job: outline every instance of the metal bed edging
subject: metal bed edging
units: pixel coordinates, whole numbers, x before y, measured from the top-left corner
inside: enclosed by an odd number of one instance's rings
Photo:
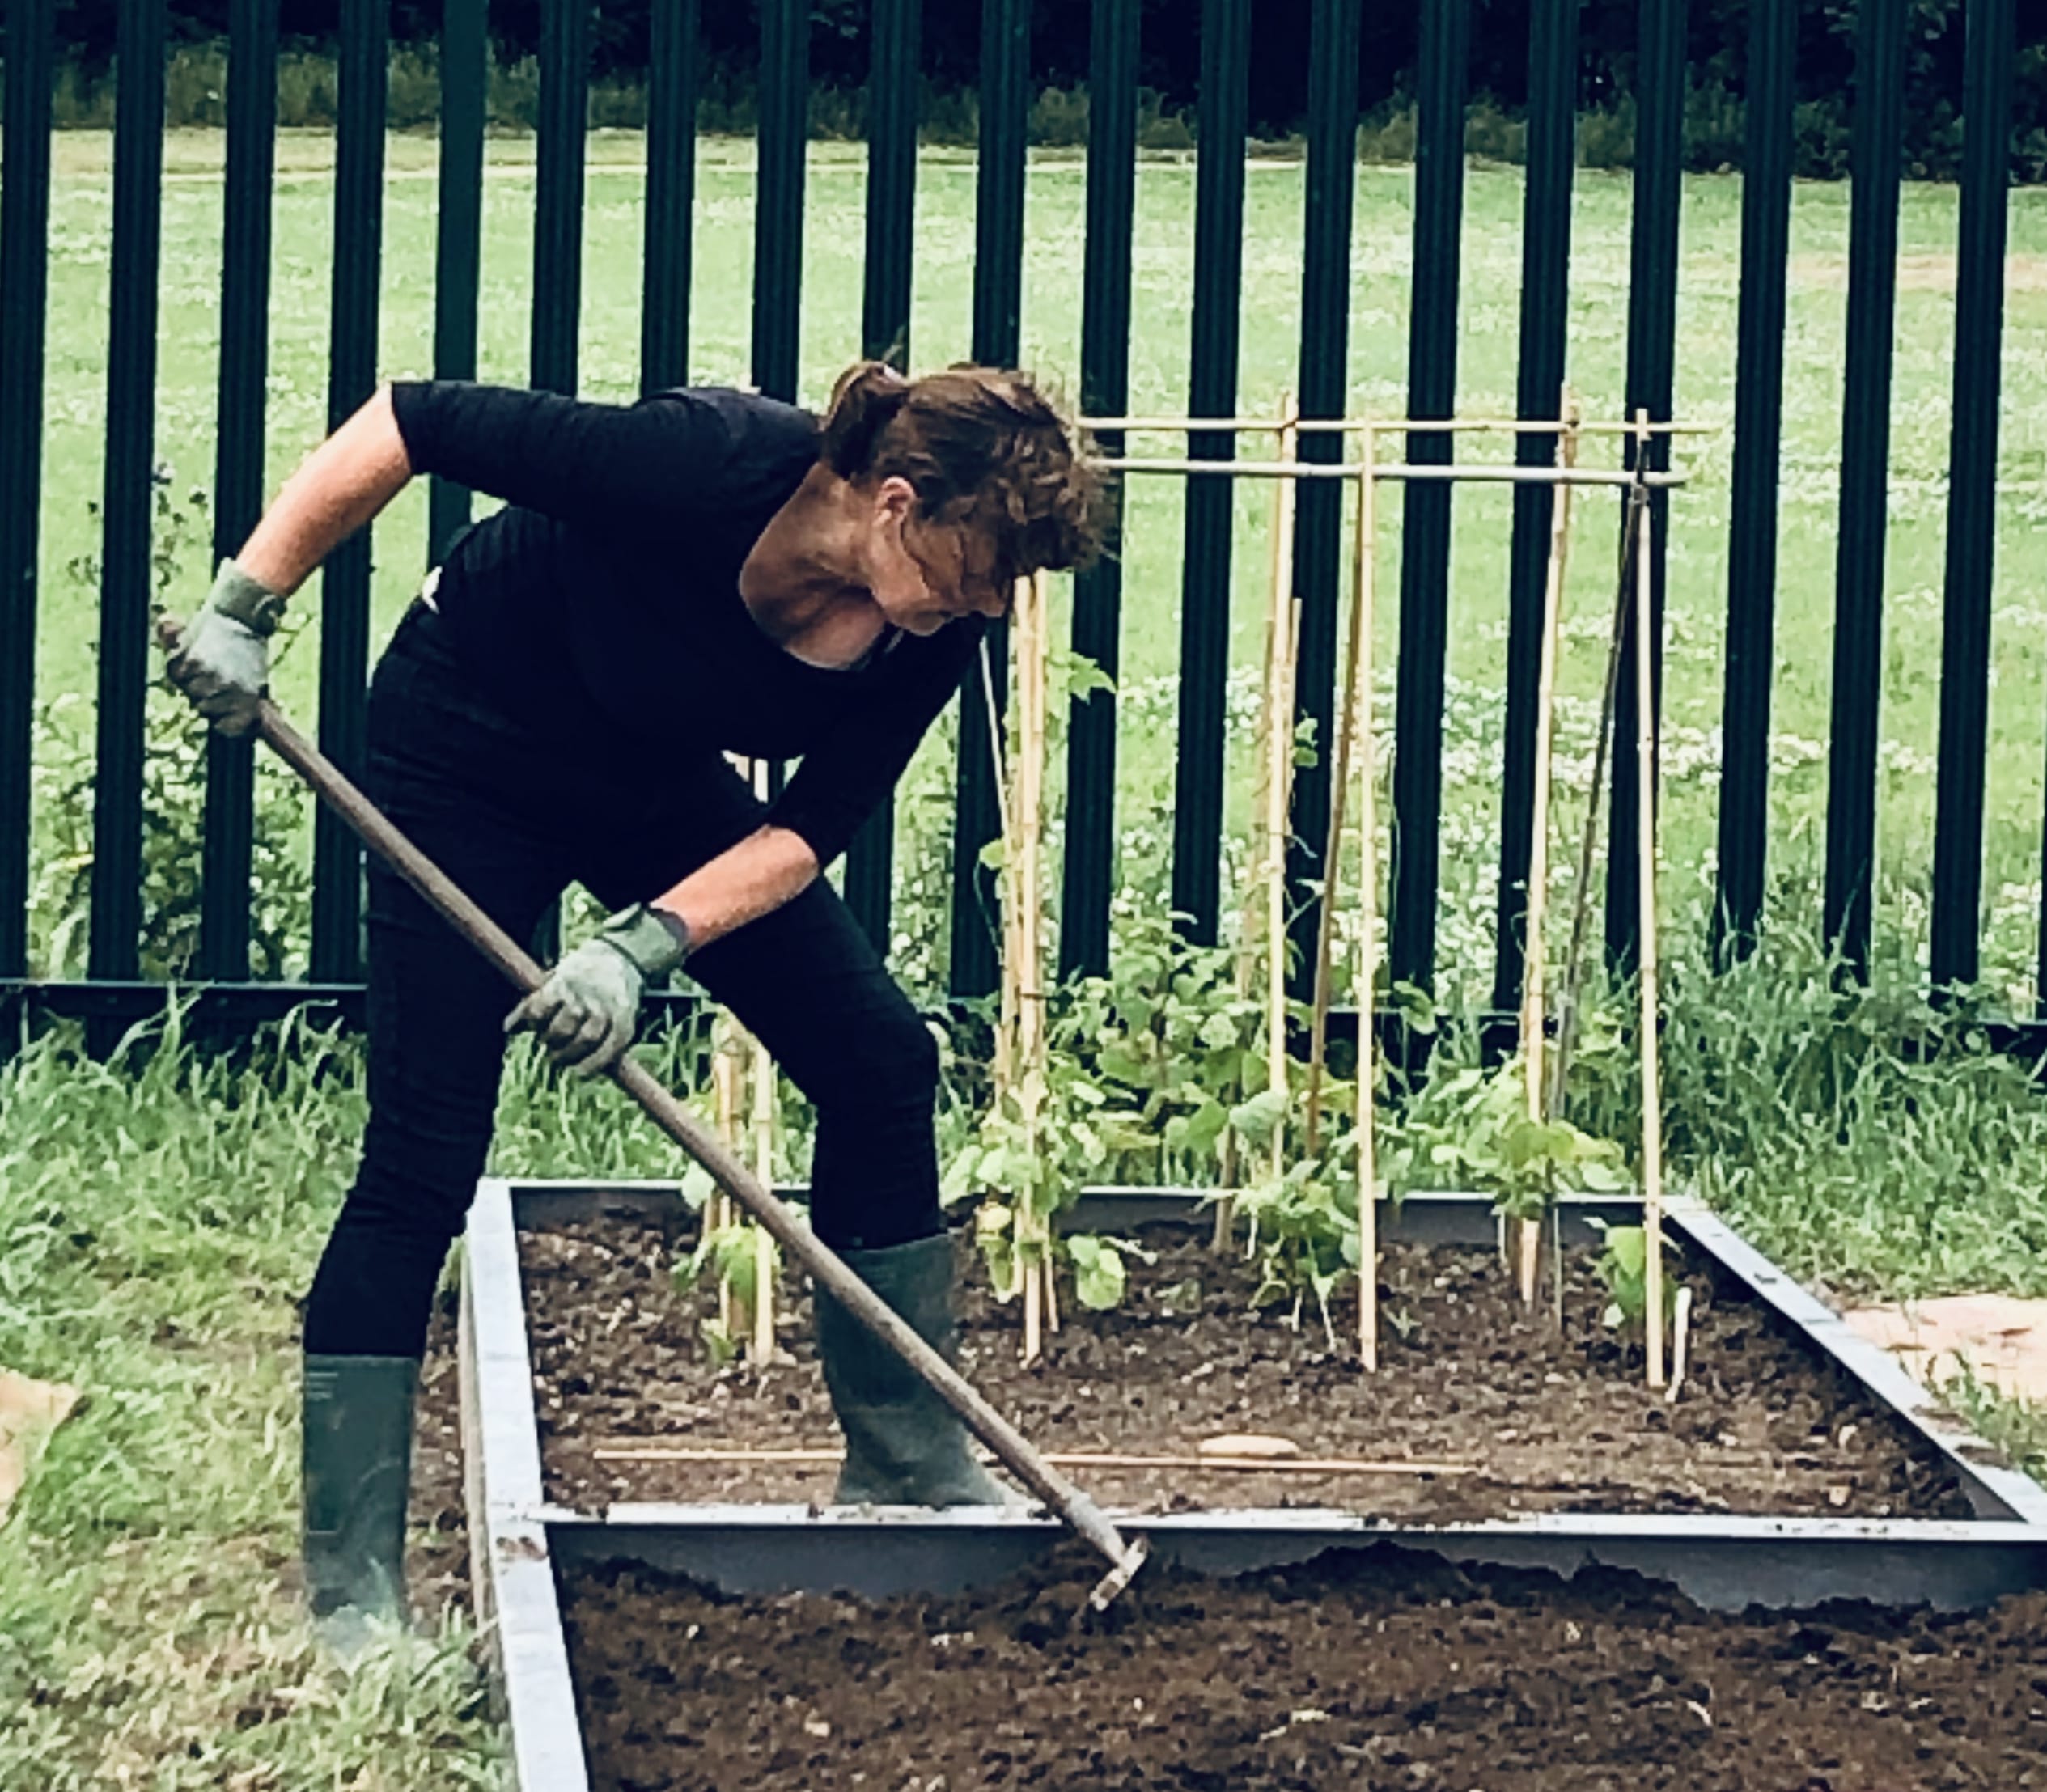
[[[501,1676],[517,1792],[588,1792],[589,1781],[546,1528],[541,1519],[540,1455],[510,1186],[500,1178],[481,1180],[466,1230],[461,1290],[461,1378],[465,1493],[471,1535],[473,1599]]]

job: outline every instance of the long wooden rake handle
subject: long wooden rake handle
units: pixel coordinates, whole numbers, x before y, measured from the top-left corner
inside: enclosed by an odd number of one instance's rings
[[[1120,1591],[1146,1558],[1144,1539],[1125,1540],[1088,1496],[1066,1479],[949,1364],[872,1291],[641,1065],[622,1057],[610,1074],[628,1095],[854,1315],[894,1350],[1019,1479],[1111,1562],[1112,1571],[1096,1590],[1091,1602],[1099,1608]],[[372,804],[343,773],[265,699],[259,708],[260,735],[354,831],[464,938],[487,957],[523,992],[537,988],[545,975],[540,966]]]

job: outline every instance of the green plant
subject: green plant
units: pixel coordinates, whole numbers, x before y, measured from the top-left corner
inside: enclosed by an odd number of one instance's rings
[[[1074,1270],[1076,1294],[1082,1305],[1096,1311],[1110,1310],[1121,1303],[1127,1290],[1126,1259],[1133,1257],[1146,1263],[1155,1261],[1155,1254],[1145,1250],[1133,1241],[1089,1234],[1066,1234],[1061,1243]]]
[[[1590,1216],[1587,1222],[1602,1235],[1603,1249],[1594,1267],[1607,1291],[1608,1303],[1602,1315],[1603,1323],[1611,1329],[1642,1328],[1648,1310],[1647,1280],[1647,1232],[1642,1226],[1615,1226]],[[1663,1279],[1664,1324],[1668,1326],[1675,1313],[1678,1290],[1676,1279],[1667,1273]],[[1667,1238],[1664,1243],[1666,1265],[1675,1248]]]
[[[1119,932],[1110,976],[1077,981],[1063,991],[1049,1032],[1053,1051],[1083,1065],[1093,1095],[1082,1097],[1117,1123],[1098,1133],[1104,1149],[1091,1174],[1099,1180],[1218,1184],[1230,1133],[1261,1144],[1269,1137],[1281,1103],[1267,1091],[1264,1005],[1239,991],[1233,952],[1189,944],[1156,912],[1135,917]]]
[[[200,944],[208,730],[184,699],[159,677],[145,693],[142,769],[142,906],[138,969],[147,978],[175,981],[194,973]],[[39,750],[30,773],[36,831],[29,922],[33,951],[44,975],[57,978],[83,974],[91,916],[99,749],[83,695],[66,691],[37,705]],[[312,883],[307,857],[312,799],[285,766],[259,753],[256,773],[249,898],[249,942],[252,973],[278,979],[301,971],[310,930]],[[210,524],[206,494],[196,489],[180,501],[167,468],[155,476],[151,576],[155,607],[178,616],[190,607]],[[97,557],[83,554],[66,565],[66,577],[81,595],[96,599],[101,577]],[[278,646],[280,658],[305,625],[303,616],[289,618]]]
[[[1293,1298],[1289,1323],[1298,1330],[1307,1296],[1313,1296],[1329,1347],[1337,1348],[1329,1299],[1345,1276],[1359,1271],[1360,1250],[1356,1183],[1333,1167],[1354,1161],[1354,1140],[1346,1136],[1335,1141],[1328,1159],[1300,1159],[1289,1165],[1283,1175],[1258,1180],[1232,1197],[1234,1213],[1248,1230],[1246,1252],[1260,1269],[1260,1283],[1252,1298],[1255,1307]]]
[[[762,1272],[766,1272],[765,1296],[772,1301],[781,1273],[780,1245],[755,1221],[742,1218],[727,1225],[706,1229],[692,1252],[672,1264],[671,1273],[677,1290],[687,1292],[708,1282],[730,1289],[735,1319],[729,1328],[721,1317],[708,1317],[701,1321],[700,1331],[713,1362],[722,1366],[734,1361],[749,1341],[752,1320],[763,1292]]]
[[[1618,1146],[1562,1120],[1536,1120],[1528,1112],[1524,1065],[1518,1054],[1490,1071],[1470,1066],[1429,1080],[1404,1120],[1391,1129],[1389,1167],[1402,1188],[1458,1187],[1494,1194],[1495,1210],[1507,1220],[1540,1220],[1558,1194],[1611,1193],[1628,1186],[1623,1154]]]
[[[952,1152],[943,1178],[943,1195],[948,1205],[978,1197],[974,1233],[996,1297],[1007,1303],[1021,1288],[1023,1269],[1044,1251],[1072,1264],[1083,1305],[1114,1304],[1113,1300],[1091,1298],[1091,1295],[1121,1297],[1121,1245],[1081,1235],[1082,1248],[1076,1253],[1074,1239],[1062,1239],[1059,1220],[1091,1179],[1090,1169],[1110,1151],[1136,1142],[1130,1116],[1108,1109],[1104,1093],[1070,1057],[1053,1058],[1049,1085],[1033,1126],[1027,1127],[1015,1095],[1006,1095],[979,1121],[975,1138]],[[1104,1250],[1115,1256],[1113,1267],[1104,1257]]]

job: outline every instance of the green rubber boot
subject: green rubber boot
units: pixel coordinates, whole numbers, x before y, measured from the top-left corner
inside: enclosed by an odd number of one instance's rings
[[[973,1458],[963,1422],[890,1347],[875,1337],[821,1287],[816,1296],[819,1349],[828,1389],[846,1440],[846,1459],[835,1497],[837,1504],[913,1505],[934,1507],[1008,1503],[1003,1488]],[[950,1363],[955,1359],[958,1337],[951,1306],[954,1277],[952,1241],[943,1234],[900,1246],[841,1252],[846,1264]]]
[[[406,1617],[403,1565],[414,1404],[420,1364],[414,1358],[308,1355],[304,1361],[303,1475],[304,1577],[315,1630],[338,1653],[354,1654],[380,1625],[402,1624]]]

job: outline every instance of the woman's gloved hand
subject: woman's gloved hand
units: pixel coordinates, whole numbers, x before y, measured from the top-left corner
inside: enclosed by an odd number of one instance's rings
[[[692,946],[687,925],[672,912],[638,903],[612,916],[597,934],[564,956],[540,986],[517,1006],[506,1021],[506,1032],[535,1031],[556,1063],[592,1076],[614,1064],[634,1039],[639,1003],[646,983],[682,964]]]
[[[255,726],[261,698],[267,692],[269,666],[269,641],[283,612],[286,599],[248,574],[231,558],[222,561],[210,595],[172,647],[167,667],[167,676],[220,733],[239,735]]]

